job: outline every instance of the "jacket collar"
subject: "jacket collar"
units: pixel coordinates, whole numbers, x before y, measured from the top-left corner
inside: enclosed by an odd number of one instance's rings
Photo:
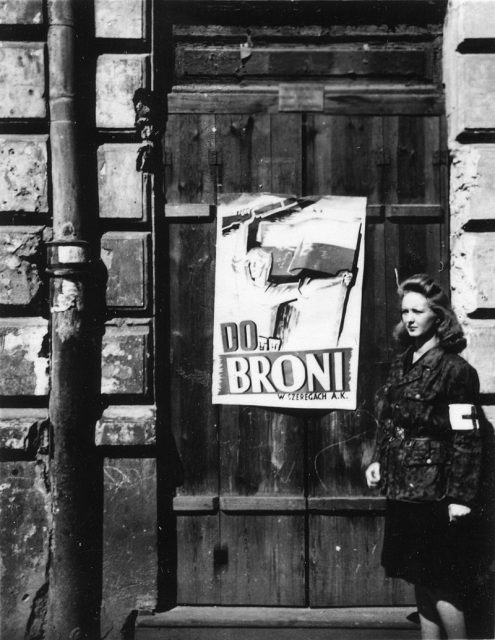
[[[405,374],[405,364],[412,356],[413,346],[411,346],[397,358],[396,365],[396,379],[398,384],[405,384],[421,378],[425,369],[434,369],[440,362],[445,352],[442,346],[438,345],[430,349],[419,359],[415,363],[410,366],[409,370]]]

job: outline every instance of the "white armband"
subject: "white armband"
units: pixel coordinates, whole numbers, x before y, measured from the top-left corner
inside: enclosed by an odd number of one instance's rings
[[[449,416],[451,427],[454,431],[463,431],[479,429],[479,420],[477,410],[474,404],[449,404]]]

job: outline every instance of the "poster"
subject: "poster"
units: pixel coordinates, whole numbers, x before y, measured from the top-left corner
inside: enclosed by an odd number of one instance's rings
[[[268,194],[244,194],[226,200],[218,207],[214,320],[213,403],[296,408],[356,409],[364,254],[366,199],[359,197],[325,196],[299,199]]]

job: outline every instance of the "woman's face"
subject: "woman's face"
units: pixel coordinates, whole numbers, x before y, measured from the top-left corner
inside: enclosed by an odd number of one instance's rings
[[[419,293],[413,292],[407,292],[402,299],[402,321],[410,337],[416,339],[426,337],[433,336],[436,328],[437,316],[430,308],[426,297]]]

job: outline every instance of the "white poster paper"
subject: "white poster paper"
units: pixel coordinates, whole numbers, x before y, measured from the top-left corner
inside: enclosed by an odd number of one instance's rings
[[[230,200],[226,199],[218,208],[214,329],[213,402],[219,404],[249,405],[294,408],[356,409],[364,254],[366,199],[357,197],[325,196],[299,199],[268,194],[244,194]]]

